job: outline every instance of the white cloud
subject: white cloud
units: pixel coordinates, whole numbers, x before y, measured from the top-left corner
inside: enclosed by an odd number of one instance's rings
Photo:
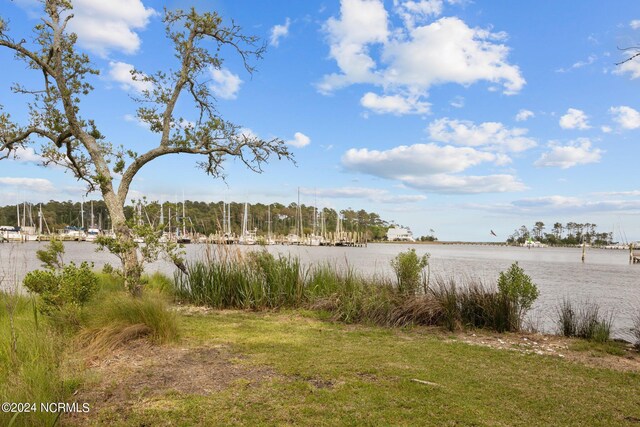
[[[410,146],[399,146],[389,150],[383,151],[364,149],[349,149],[342,158],[342,163],[348,169],[373,175],[393,178],[408,175],[428,175],[440,173],[457,173],[484,162],[491,162],[497,158],[494,154],[480,151],[467,147],[439,146],[435,144],[417,144]]]
[[[456,194],[471,194],[505,192],[514,192],[526,190],[526,186],[515,177],[511,175],[501,174],[482,176],[462,176],[442,174],[439,174],[426,177],[409,177],[403,181],[405,185],[424,191],[441,193]]]
[[[527,129],[519,128],[507,128],[502,123],[496,122],[487,122],[476,125],[469,121],[462,121],[446,118],[442,118],[431,123],[428,127],[428,131],[431,138],[435,141],[464,146],[473,147],[483,147],[489,150],[502,151],[521,152],[536,146],[536,142],[533,139],[526,137]]]
[[[290,19],[287,17],[284,25],[275,25],[271,30],[270,40],[270,44],[275,47],[279,46],[280,39],[288,36],[290,24]]]
[[[326,75],[318,85],[319,91],[325,94],[355,83],[371,84],[384,89],[384,95],[378,98],[392,97],[397,95],[423,103],[432,85],[451,83],[456,83],[467,86],[482,80],[503,85],[505,94],[515,94],[526,84],[518,67],[507,63],[508,47],[497,42],[505,39],[505,33],[493,33],[485,29],[471,28],[457,17],[445,17],[429,24],[412,27],[415,20],[405,24],[402,28],[391,29],[388,14],[381,0],[342,0],[340,18],[329,18],[324,27],[330,46],[330,55],[336,62],[341,72]],[[437,11],[439,2],[418,1],[396,2],[396,11],[421,10],[422,16],[433,16]],[[398,114],[397,109],[393,109],[391,113]],[[379,52],[378,58],[373,54]]]
[[[310,144],[311,141],[309,137],[300,132],[296,132],[294,135],[294,139],[292,140],[286,141],[286,144],[299,148],[302,148]]]
[[[110,67],[109,72],[109,77],[120,84],[122,89],[128,91],[133,90],[139,93],[141,93],[146,90],[152,90],[153,86],[151,82],[146,81],[142,81],[139,79],[144,77],[143,75],[138,77],[138,80],[134,80],[131,73],[134,68],[132,64],[112,61],[108,63]]]
[[[79,45],[102,56],[106,56],[111,51],[117,51],[132,54],[137,52],[141,43],[139,36],[135,31],[143,29],[147,26],[150,17],[156,13],[153,9],[145,7],[141,0],[73,0],[73,10],[74,18],[69,22],[68,30],[74,32],[78,35],[78,41]]]
[[[328,93],[336,89],[355,83],[381,81],[373,72],[376,65],[375,61],[369,56],[368,44],[385,43],[389,35],[387,13],[382,2],[378,0],[342,0],[341,5],[341,19],[330,18],[324,25],[324,30],[328,35],[330,46],[330,56],[335,59],[342,73],[326,75],[318,87],[321,92]]]
[[[612,128],[610,126],[604,125],[602,126],[601,127],[601,131],[604,133],[610,133],[612,132]]]
[[[609,200],[595,199],[591,197],[586,198],[555,195],[541,197],[520,199],[507,203],[487,205],[477,205],[469,206],[474,208],[497,212],[504,212],[510,214],[542,214],[546,213],[556,215],[560,213],[574,214],[579,213],[602,212],[610,213],[611,212],[640,212],[640,200]]]
[[[395,12],[401,17],[408,28],[412,28],[415,27],[416,23],[426,23],[430,18],[440,16],[443,10],[443,0],[417,0],[419,1],[406,0],[402,1],[394,0]]]
[[[251,129],[249,128],[241,128],[238,133],[240,135],[247,138],[252,139],[259,139],[258,135]]]
[[[525,188],[515,177],[508,175],[471,176],[452,175],[458,174],[473,166],[489,162],[503,162],[501,156],[467,147],[439,146],[435,144],[416,144],[411,146],[400,146],[384,151],[364,149],[350,149],[342,156],[342,164],[348,170],[399,181],[407,186],[426,191],[432,191],[446,193],[475,193],[501,191],[516,191]]]
[[[561,73],[565,73],[575,69],[581,68],[592,64],[597,60],[597,56],[592,54],[585,60],[581,61],[579,61],[573,64],[568,68],[561,68],[555,71]]]
[[[581,110],[569,108],[566,114],[561,117],[559,123],[560,127],[564,129],[574,129],[585,130],[590,128],[587,115]]]
[[[630,74],[630,79],[635,79],[640,78],[640,58],[634,58],[623,63],[617,66],[613,72],[615,74],[619,75]]]
[[[41,178],[32,178],[22,177],[18,178],[14,177],[0,177],[0,184],[15,188],[18,190],[23,190],[32,191],[40,193],[54,193],[56,190],[55,186],[49,180]]]
[[[566,169],[583,164],[596,163],[600,161],[603,151],[596,148],[592,148],[590,140],[586,138],[580,138],[571,142],[567,145],[562,146],[554,142],[549,143],[550,151],[543,154],[533,165],[540,167],[558,167],[562,169]]]
[[[630,22],[630,27],[635,30],[640,29],[640,20],[636,19]]]
[[[15,161],[23,163],[31,163],[40,164],[44,159],[40,155],[36,153],[33,147],[19,147],[14,150],[12,155],[10,158]]]
[[[464,97],[458,96],[455,97],[455,98],[450,101],[450,105],[455,108],[463,108],[465,104],[465,100]]]
[[[516,94],[525,84],[518,67],[507,64],[506,59],[509,50],[505,45],[493,43],[495,35],[486,30],[469,28],[461,19],[453,17],[445,17],[429,25],[416,28],[410,32],[409,40],[392,40],[386,48],[383,57],[391,66],[385,71],[385,80],[400,85],[405,85],[415,90],[428,90],[433,84],[452,83],[469,85],[481,80],[497,83],[502,83],[506,94]]]
[[[413,203],[426,200],[427,196],[421,195],[391,194],[388,190],[359,187],[338,187],[340,188],[317,189],[301,189],[302,194],[314,195],[326,198],[333,198],[366,199],[378,203]]]
[[[617,107],[610,107],[609,112],[614,116],[613,120],[619,124],[622,128],[627,129],[636,129],[640,127],[640,112],[630,107],[626,106],[619,106]]]
[[[368,92],[361,98],[360,102],[362,106],[373,111],[375,113],[382,114],[389,113],[397,115],[410,114],[425,114],[429,113],[430,107],[429,103],[421,101],[415,97],[404,97],[400,95],[384,95],[380,96],[372,92]]]
[[[515,120],[520,122],[521,121],[525,121],[536,116],[535,115],[532,111],[526,109],[523,109],[519,110],[515,117]]]
[[[211,84],[210,87],[214,94],[220,98],[225,99],[235,99],[242,83],[242,81],[239,76],[226,69],[217,69],[211,68],[210,73],[214,83]]]

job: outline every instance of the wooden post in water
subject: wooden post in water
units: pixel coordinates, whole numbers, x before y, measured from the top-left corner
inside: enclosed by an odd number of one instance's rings
[[[632,264],[634,263],[634,247],[633,243],[630,243],[629,246],[629,263]]]
[[[581,259],[583,263],[585,262],[585,258],[586,246],[585,242],[583,240],[582,251],[582,255]]]

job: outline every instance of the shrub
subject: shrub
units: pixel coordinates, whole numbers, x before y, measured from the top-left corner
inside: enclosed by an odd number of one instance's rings
[[[50,314],[55,311],[75,306],[80,307],[87,303],[98,287],[98,277],[92,270],[90,265],[83,261],[79,267],[72,262],[56,270],[35,270],[26,274],[23,284],[30,292],[37,294],[41,297],[40,311]]]
[[[424,276],[424,270],[428,265],[429,257],[428,253],[419,258],[414,248],[400,253],[391,261],[391,265],[397,277],[397,288],[399,293],[414,295],[419,289],[422,283],[425,293],[427,285]]]
[[[515,331],[520,330],[523,318],[526,313],[531,307],[539,295],[537,287],[530,278],[518,264],[514,262],[507,271],[499,273],[498,286],[499,294],[502,300],[498,305],[498,309],[502,312],[499,315],[504,317],[507,323],[506,325],[502,325],[499,330],[506,326],[505,330]]]

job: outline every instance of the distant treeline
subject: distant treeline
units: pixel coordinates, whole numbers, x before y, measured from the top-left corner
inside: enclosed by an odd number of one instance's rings
[[[554,223],[551,229],[547,228],[544,222],[538,220],[530,230],[526,225],[522,225],[519,229],[516,229],[512,235],[508,237],[507,243],[512,244],[521,244],[531,239],[550,245],[576,245],[584,243],[595,245],[609,245],[613,243],[613,232],[598,232],[596,224],[569,222],[565,224],[558,222]]]
[[[43,219],[43,230],[54,232],[68,226],[74,226],[87,228],[94,226],[104,229],[111,229],[111,223],[105,203],[101,201],[87,201],[83,203],[68,201],[64,202],[50,201],[48,203],[19,205],[20,219],[17,218],[18,208],[14,205],[0,207],[0,225],[39,226],[39,212],[41,207]],[[369,240],[383,240],[390,225],[387,221],[382,220],[377,213],[348,209],[338,212],[328,208],[316,211],[314,207],[301,204],[300,209],[304,233],[309,234],[313,232],[314,211],[317,215],[316,224],[319,233],[321,216],[323,217],[326,231],[335,232],[338,215],[342,216],[342,231],[367,233]],[[179,227],[185,226],[187,230],[207,235],[218,233],[222,230],[223,218],[223,202],[210,203],[186,200],[184,209],[185,214],[183,219],[183,203],[163,203],[164,224]],[[295,232],[297,224],[297,203],[292,203],[287,206],[277,203],[270,204],[272,233],[284,235]],[[269,205],[258,203],[249,205],[248,230],[256,229],[259,235],[268,233]],[[244,203],[230,202],[231,232],[237,234],[241,233],[244,210]],[[142,209],[142,219],[156,225],[160,223],[161,210],[160,204],[153,202],[145,204]],[[127,206],[124,211],[128,219],[134,218],[134,206]],[[93,224],[90,216],[93,204]]]

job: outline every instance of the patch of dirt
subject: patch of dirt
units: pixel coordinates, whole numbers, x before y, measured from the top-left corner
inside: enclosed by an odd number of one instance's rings
[[[91,410],[84,419],[82,414],[76,414],[65,421],[80,425],[103,407],[116,408],[118,413],[126,413],[141,402],[172,392],[201,395],[206,395],[226,389],[235,382],[240,380],[249,386],[254,386],[279,376],[274,371],[266,367],[253,367],[237,362],[244,357],[233,352],[225,345],[191,348],[185,348],[151,345],[143,338],[116,350],[101,360],[93,361],[89,371],[96,376],[97,382],[90,382],[82,387],[74,397],[75,401],[89,403]]]
[[[583,351],[572,350],[570,346],[580,340],[552,335],[517,333],[491,334],[481,331],[456,334],[458,335],[451,340],[464,342],[469,344],[520,352],[524,354],[532,354],[552,356],[580,363],[588,366],[626,371],[640,371],[640,353],[630,345],[626,346],[624,356],[620,356],[587,350]]]

